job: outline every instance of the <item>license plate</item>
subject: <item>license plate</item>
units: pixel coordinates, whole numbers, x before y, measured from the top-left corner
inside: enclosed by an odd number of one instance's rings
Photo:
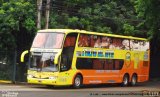
[[[37,81],[40,83],[43,81],[39,80]]]

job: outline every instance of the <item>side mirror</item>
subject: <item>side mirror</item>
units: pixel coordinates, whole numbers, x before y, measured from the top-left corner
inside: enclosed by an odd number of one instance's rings
[[[24,62],[24,59],[25,55],[29,53],[29,52],[30,51],[26,50],[21,54],[20,61],[20,62]]]

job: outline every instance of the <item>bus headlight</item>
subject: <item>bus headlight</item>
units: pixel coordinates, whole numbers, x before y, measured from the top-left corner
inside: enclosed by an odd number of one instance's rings
[[[55,79],[53,80],[57,79],[57,76],[51,76],[53,77],[49,77],[49,79]]]
[[[28,75],[28,78],[33,78],[33,75]]]

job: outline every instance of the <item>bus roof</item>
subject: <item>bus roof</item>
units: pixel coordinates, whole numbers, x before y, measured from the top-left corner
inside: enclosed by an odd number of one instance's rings
[[[72,29],[43,29],[45,30],[40,30],[37,32],[53,32],[64,33],[68,33],[66,34],[70,33],[75,32],[79,33],[88,34],[101,35],[113,37],[122,38],[130,39],[143,40],[147,41],[147,39],[146,38],[142,38],[130,36],[126,36],[113,34],[101,33],[88,31],[84,30]]]

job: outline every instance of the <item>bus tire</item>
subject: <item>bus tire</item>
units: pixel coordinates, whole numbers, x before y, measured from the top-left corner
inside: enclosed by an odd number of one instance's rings
[[[135,74],[133,74],[131,80],[131,86],[135,86],[137,83],[137,75]]]
[[[73,87],[76,88],[80,88],[82,85],[82,76],[80,75],[76,75],[76,77],[74,79]]]
[[[122,85],[124,87],[128,86],[129,82],[129,77],[126,73],[123,78]]]

